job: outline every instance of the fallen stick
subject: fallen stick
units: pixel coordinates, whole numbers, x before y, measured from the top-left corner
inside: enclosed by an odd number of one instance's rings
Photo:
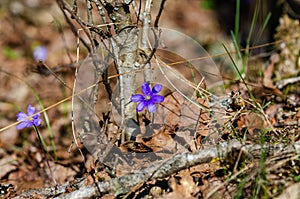
[[[189,152],[175,155],[163,162],[157,162],[145,169],[138,172],[115,178],[109,181],[101,182],[96,182],[90,185],[84,185],[84,181],[72,184],[68,183],[54,187],[30,190],[24,192],[15,198],[19,198],[30,197],[36,195],[40,195],[46,197],[54,197],[60,199],[83,198],[90,198],[104,195],[105,194],[111,194],[116,196],[127,193],[131,189],[146,179],[150,179],[163,178],[171,175],[181,170],[203,163],[209,163],[212,159],[219,158],[222,160],[226,159],[228,153],[242,150],[244,153],[253,158],[259,158],[263,149],[268,156],[278,154],[300,154],[300,141],[290,145],[282,144],[248,145],[247,145],[235,140],[228,142],[224,142],[217,146],[206,149],[199,150],[194,152]],[[69,193],[68,188],[79,188]]]

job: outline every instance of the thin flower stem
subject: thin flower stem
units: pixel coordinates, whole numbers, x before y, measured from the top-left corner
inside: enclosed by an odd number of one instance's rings
[[[53,175],[52,170],[49,163],[46,153],[46,151],[42,143],[42,140],[40,136],[40,133],[36,125],[33,125],[34,128],[37,134],[39,144],[42,151],[44,157],[46,161],[46,163],[49,169],[50,173],[50,175],[55,185],[57,185],[57,183]]]

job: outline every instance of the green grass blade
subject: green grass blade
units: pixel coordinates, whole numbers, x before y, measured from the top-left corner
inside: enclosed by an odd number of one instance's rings
[[[239,32],[240,16],[240,0],[238,0],[236,1],[236,5],[235,20],[234,35],[237,40],[238,40],[239,36]]]
[[[246,49],[245,53],[247,57],[249,53],[249,48],[251,40],[254,30],[254,29],[256,25],[259,12],[260,4],[260,0],[258,0],[256,3],[252,19],[250,28],[246,43]]]
[[[272,15],[270,12],[269,12],[266,17],[265,19],[262,27],[259,31],[258,35],[255,40],[254,43],[255,44],[256,44],[258,39],[261,38],[262,34],[266,28],[268,23],[269,23],[270,19]]]

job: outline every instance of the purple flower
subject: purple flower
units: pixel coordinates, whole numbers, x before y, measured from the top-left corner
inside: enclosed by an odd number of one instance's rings
[[[155,103],[160,103],[164,101],[164,97],[160,95],[156,95],[161,91],[163,85],[157,84],[151,90],[150,87],[147,82],[144,82],[142,85],[142,93],[144,94],[135,94],[131,97],[131,101],[134,102],[139,102],[136,108],[137,112],[141,112],[146,107],[148,108],[149,112],[153,113],[157,110],[156,109]]]
[[[35,47],[33,54],[34,59],[38,62],[39,61],[45,61],[47,59],[48,55],[48,51],[46,47],[44,46],[40,46],[36,48]]]
[[[22,121],[21,123],[17,125],[17,129],[19,130],[24,128],[26,127],[30,127],[34,125],[35,126],[40,126],[41,122],[40,115],[39,113],[35,114],[35,108],[30,105],[28,105],[27,112],[29,114],[27,114],[23,112],[19,112],[17,115],[17,121]]]

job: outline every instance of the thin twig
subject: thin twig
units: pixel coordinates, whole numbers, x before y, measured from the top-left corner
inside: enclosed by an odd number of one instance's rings
[[[77,30],[74,25],[69,18],[66,13],[66,10],[70,15],[71,13],[71,18],[72,18],[76,19],[77,23],[84,29],[86,27],[91,27],[83,21],[76,15],[73,13],[71,8],[69,8],[67,3],[63,0],[57,0],[57,2],[60,7],[61,11],[62,11],[65,18],[65,19],[70,26],[71,29],[74,35],[78,36],[77,31]],[[87,49],[90,53],[91,49],[89,45],[88,45],[84,39],[80,37],[80,39],[83,44]],[[88,34],[85,30],[86,35],[88,35]],[[92,41],[91,42],[92,44]]]
[[[166,1],[167,0],[162,0],[161,3],[159,11],[157,15],[154,23],[154,27],[156,27],[157,29],[159,21],[163,10],[164,9],[164,5]]]

